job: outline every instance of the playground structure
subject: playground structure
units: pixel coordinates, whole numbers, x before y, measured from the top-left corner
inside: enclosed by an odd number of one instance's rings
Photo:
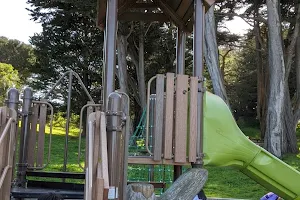
[[[44,99],[37,101],[32,100],[33,93],[30,88],[25,89],[23,95],[22,108],[19,112],[19,92],[12,88],[8,93],[7,105],[0,108],[0,151],[1,155],[0,166],[2,170],[0,181],[0,199],[7,200],[12,196],[17,199],[30,198],[36,198],[41,194],[51,191],[62,194],[66,199],[84,199],[88,200],[117,199],[127,199],[127,183],[128,165],[132,164],[151,165],[169,165],[174,166],[175,179],[179,177],[182,171],[181,166],[191,166],[195,168],[201,168],[206,165],[217,166],[235,166],[243,173],[247,175],[265,187],[286,199],[300,199],[300,190],[297,183],[300,179],[300,173],[255,144],[245,137],[236,124],[226,104],[218,97],[205,91],[203,73],[203,22],[205,9],[214,3],[214,0],[207,1],[197,0],[193,1],[183,0],[155,0],[150,3],[139,3],[129,0],[98,0],[98,27],[105,29],[105,64],[103,88],[103,102],[96,104],[85,88],[77,74],[72,71],[65,73],[62,77],[69,75],[66,133],[66,140],[64,150],[63,172],[48,172],[44,170],[50,161],[51,149],[51,127],[53,111],[52,105]],[[149,80],[148,87],[145,133],[145,145],[146,151],[142,155],[130,156],[128,150],[128,145],[130,140],[129,125],[129,99],[127,94],[115,91],[115,63],[117,19],[130,21],[136,19],[150,21],[172,21],[178,26],[177,45],[177,68],[176,73],[158,74]],[[90,101],[82,108],[81,119],[83,118],[83,110],[87,109],[86,116],[87,120],[86,127],[80,122],[80,129],[86,128],[86,136],[85,163],[83,167],[80,163],[81,147],[79,147],[78,164],[83,169],[82,173],[67,173],[68,141],[72,82],[73,75],[77,78],[81,84]],[[186,34],[193,30],[194,37],[194,74],[190,77],[184,74],[184,55]],[[45,128],[48,115],[49,117],[50,131],[49,137],[48,156],[45,160]],[[63,182],[38,181],[27,178],[29,177],[47,177],[62,178]],[[150,13],[131,11],[131,9],[161,8],[159,13]],[[66,182],[65,179],[84,179],[84,184]],[[18,115],[22,117],[20,135],[17,134],[18,124]],[[162,183],[156,183],[150,180],[150,184],[160,188]],[[155,81],[155,94],[151,94],[151,86]],[[19,137],[19,154],[16,153],[17,139]],[[61,82],[62,78],[54,85],[53,89]],[[45,99],[53,90],[52,89],[46,95]],[[191,198],[197,194],[190,194]]]

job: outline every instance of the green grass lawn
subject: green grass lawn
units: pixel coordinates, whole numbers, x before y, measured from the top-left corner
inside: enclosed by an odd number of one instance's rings
[[[205,191],[208,196],[215,197],[230,197],[237,198],[258,199],[268,191],[264,188],[243,174],[236,170],[228,167],[219,168],[207,167],[209,174],[209,178],[205,186]],[[65,135],[64,128],[56,128],[53,130],[52,143],[51,162],[45,171],[61,171],[63,166]],[[80,172],[84,171],[78,166],[77,158],[78,154],[78,129],[71,129],[70,134],[68,148],[68,160],[67,171],[74,172]],[[134,166],[130,165],[128,172],[128,177],[130,181],[145,181],[149,179],[150,169],[142,166]],[[171,167],[156,166],[154,170],[154,175],[155,181],[164,182],[168,183],[170,186],[173,175]],[[290,165],[300,171],[300,154],[296,155],[288,155],[284,156],[283,160]],[[249,127],[242,128],[244,133],[253,138],[259,134],[259,130]],[[83,163],[85,151],[84,152],[85,140],[83,137],[82,145],[83,145],[81,150],[82,156],[81,162]],[[47,152],[46,148],[48,144],[46,139],[45,156],[46,158]],[[300,133],[298,133],[298,138],[300,138]],[[46,132],[50,132],[48,128]]]

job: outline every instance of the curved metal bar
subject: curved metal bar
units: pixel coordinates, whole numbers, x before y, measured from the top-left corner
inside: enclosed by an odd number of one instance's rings
[[[50,92],[47,92],[44,98],[45,99],[48,97],[55,88],[67,74],[71,72],[72,71],[68,71],[64,73],[63,74],[55,84],[49,91]]]
[[[82,80],[79,75],[75,71],[71,70],[68,71],[64,73],[63,74],[55,84],[49,91],[50,92],[47,92],[44,98],[45,99],[49,98],[48,97],[53,91],[56,87],[67,74],[71,73],[76,77],[79,82],[79,83],[85,92],[88,97],[90,101],[94,102],[94,101],[84,84]]]
[[[150,93],[151,85],[152,81],[156,79],[158,77],[156,76],[152,77],[148,82],[147,93],[147,104],[146,119],[146,138],[145,145],[147,152],[151,155],[152,155],[154,154],[150,151],[149,146],[149,138],[148,140],[149,134],[149,127],[148,129],[149,123],[149,113],[150,101],[149,96],[150,98]]]
[[[53,123],[53,119],[54,111],[53,107],[50,103],[45,101],[46,102],[40,101],[32,101],[33,103],[40,104],[46,104],[50,109],[50,124],[49,139],[48,152],[47,163],[42,167],[27,167],[28,169],[35,170],[41,170],[45,168],[49,165],[51,158],[51,153],[52,139]]]
[[[79,75],[75,72],[73,71],[74,76],[76,77],[82,87],[89,99],[91,101],[94,103],[94,101],[87,89],[84,84],[82,80]]]
[[[79,138],[78,153],[78,164],[81,169],[85,170],[85,167],[82,166],[80,162],[81,156],[81,146],[82,132],[83,128],[82,127],[82,121],[84,109],[90,106],[93,107],[99,107],[103,105],[101,104],[88,104],[84,105],[81,109],[80,114],[80,118],[79,133]]]

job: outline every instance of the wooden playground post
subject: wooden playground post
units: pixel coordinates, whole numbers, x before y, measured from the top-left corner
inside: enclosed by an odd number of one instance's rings
[[[193,76],[197,76],[200,80],[199,84],[198,85],[197,112],[197,118],[198,116],[197,124],[198,122],[197,129],[197,160],[193,165],[194,167],[198,166],[198,167],[203,165],[203,110],[204,85],[203,82],[204,80],[203,75],[203,71],[204,67],[203,64],[203,58],[204,24],[204,20],[205,8],[203,2],[203,0],[195,0],[194,3],[194,37],[193,41],[194,55],[194,61]]]

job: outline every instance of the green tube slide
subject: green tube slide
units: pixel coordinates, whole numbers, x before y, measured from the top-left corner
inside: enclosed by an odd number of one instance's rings
[[[299,172],[254,143],[244,135],[237,125],[229,109],[224,101],[220,98],[212,93],[206,92],[204,100],[204,158],[205,165],[214,166],[233,166],[237,168],[242,172],[269,190],[275,193],[285,199],[291,199],[300,200],[300,172]]]

